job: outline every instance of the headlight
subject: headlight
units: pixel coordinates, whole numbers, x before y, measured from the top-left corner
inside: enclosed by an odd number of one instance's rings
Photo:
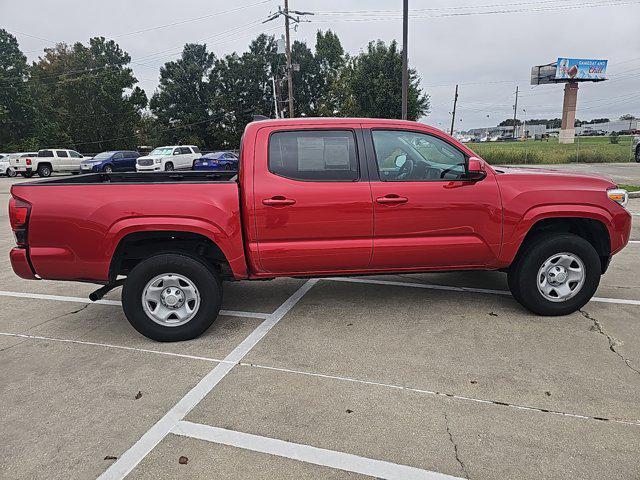
[[[154,161],[156,164],[160,164],[161,163],[161,159],[155,159]]]
[[[626,190],[617,188],[615,189],[611,189],[607,190],[607,194],[609,198],[624,207],[627,205],[628,199],[628,193]]]

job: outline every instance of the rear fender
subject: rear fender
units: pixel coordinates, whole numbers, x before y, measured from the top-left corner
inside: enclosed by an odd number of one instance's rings
[[[121,220],[112,225],[106,236],[105,245],[109,259],[113,258],[116,250],[123,238],[132,233],[170,231],[174,231],[197,234],[207,237],[218,246],[228,261],[235,278],[240,279],[248,277],[241,237],[231,238],[221,227],[216,224],[193,218],[175,217],[136,217]]]

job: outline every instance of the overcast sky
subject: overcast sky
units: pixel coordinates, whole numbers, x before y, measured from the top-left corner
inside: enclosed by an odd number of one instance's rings
[[[517,84],[521,92],[518,110],[518,118],[561,117],[562,85],[529,86],[531,66],[555,61],[558,56],[601,59],[609,59],[608,82],[580,85],[577,118],[616,117],[626,113],[640,114],[640,0],[465,0],[443,1],[411,0],[409,62],[420,73],[423,89],[431,96],[431,114],[422,121],[444,129],[449,129],[455,83],[460,83],[457,130],[494,125],[513,114],[514,92]],[[0,26],[14,33],[29,60],[35,60],[52,41],[87,42],[90,37],[100,35],[116,40],[132,57],[132,67],[141,85],[150,97],[157,85],[159,65],[178,57],[185,42],[206,42],[210,50],[218,55],[245,50],[250,39],[262,32],[279,35],[284,29],[280,20],[264,25],[259,23],[283,1],[238,0],[234,2],[214,0],[112,0],[99,2],[90,0],[0,0]],[[317,29],[336,31],[348,53],[357,54],[371,40],[402,41],[401,0],[290,0],[290,8],[318,13],[292,33],[294,39],[305,40],[312,47]]]

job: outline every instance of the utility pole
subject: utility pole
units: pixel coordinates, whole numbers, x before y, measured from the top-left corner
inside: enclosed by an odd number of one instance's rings
[[[289,10],[289,0],[284,0],[284,10],[280,7],[278,7],[278,12],[271,15],[264,21],[261,23],[266,23],[284,15],[285,23],[286,60],[288,87],[289,118],[294,118],[294,103],[293,88],[292,65],[291,51],[290,30],[290,23],[293,22],[297,26],[301,21],[299,16],[310,15],[314,14],[311,12],[305,12],[293,10]],[[292,16],[291,13],[296,14],[297,17]]]
[[[408,117],[408,0],[403,0],[403,43],[402,66],[402,119],[407,121]]]
[[[454,130],[454,126],[456,114],[456,110],[458,97],[458,84],[456,84],[455,91],[453,107],[452,118],[450,133],[451,136],[453,136]]]
[[[519,91],[518,86],[516,87],[515,96],[514,112],[513,127],[513,138],[515,139],[517,138],[516,133],[517,112],[518,96]]]

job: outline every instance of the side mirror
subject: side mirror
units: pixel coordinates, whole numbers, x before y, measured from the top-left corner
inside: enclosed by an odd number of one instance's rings
[[[398,155],[395,160],[395,166],[399,168],[400,168],[405,164],[407,160],[407,156],[403,154],[402,155]]]
[[[486,178],[487,174],[485,166],[485,162],[481,159],[477,157],[470,157],[468,160],[467,176],[466,177],[467,180],[475,182],[480,181]]]
[[[173,155],[179,155],[181,152],[179,150],[175,150],[173,153]]]

